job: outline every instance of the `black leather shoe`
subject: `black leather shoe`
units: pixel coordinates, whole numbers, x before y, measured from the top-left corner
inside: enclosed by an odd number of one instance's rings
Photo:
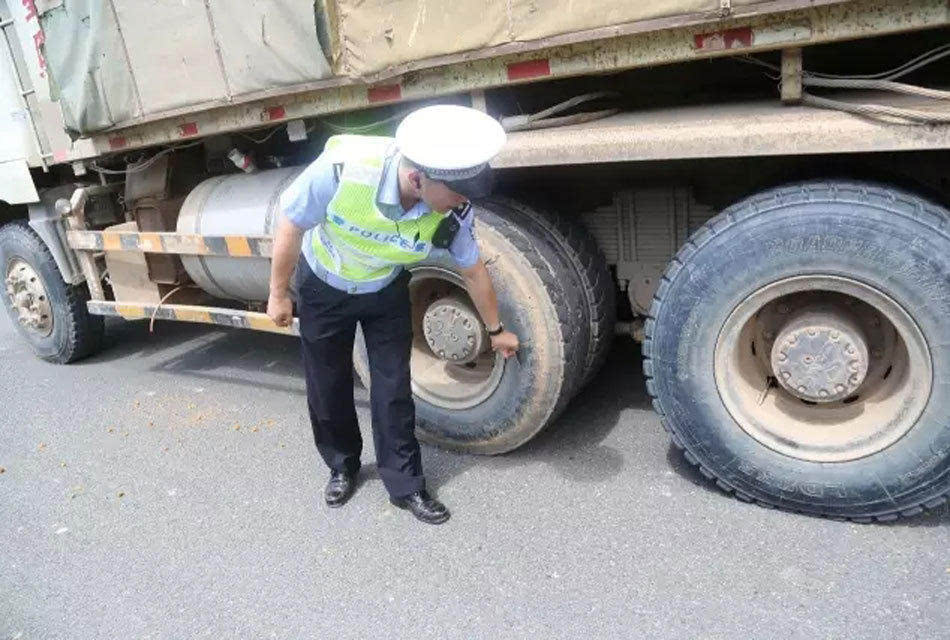
[[[330,477],[325,489],[325,496],[326,504],[330,507],[339,507],[346,503],[349,498],[353,495],[356,487],[356,475],[344,472],[332,471]]]
[[[424,490],[412,494],[404,498],[396,499],[391,498],[390,501],[393,505],[402,509],[407,509],[420,521],[430,524],[440,524],[446,522],[450,517],[450,513],[443,503],[433,498]]]

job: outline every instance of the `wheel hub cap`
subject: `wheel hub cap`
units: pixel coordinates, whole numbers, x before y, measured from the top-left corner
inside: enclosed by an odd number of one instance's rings
[[[789,320],[777,336],[771,351],[771,364],[777,380],[790,394],[807,401],[821,403],[832,402],[846,398],[859,388],[868,373],[868,350],[866,338],[857,323],[848,317],[845,310],[832,308],[820,309],[813,308],[800,311]]]
[[[47,293],[40,278],[34,269],[27,263],[21,260],[13,260],[9,265],[5,282],[7,294],[21,326],[41,336],[47,336],[52,332],[53,324],[53,316]]]
[[[733,309],[721,327],[713,358],[716,386],[724,407],[742,431],[772,450],[793,458],[817,462],[846,462],[882,452],[910,432],[927,405],[935,381],[929,347],[914,319],[898,302],[866,283],[835,275],[815,274],[797,276],[775,281],[752,292]]]
[[[475,310],[463,300],[453,297],[434,301],[427,309],[423,318],[423,327],[425,338],[433,353],[445,360],[460,364],[474,361],[483,350],[486,342],[484,333]]]

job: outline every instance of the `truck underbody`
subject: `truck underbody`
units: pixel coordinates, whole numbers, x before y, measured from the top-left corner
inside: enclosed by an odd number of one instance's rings
[[[704,26],[679,25],[659,32],[622,34],[598,43],[552,43],[546,55],[510,51],[410,71],[367,88],[341,84],[185,114],[160,117],[90,136],[95,155],[33,170],[40,202],[4,207],[0,242],[7,310],[41,358],[70,362],[98,349],[104,314],[132,320],[177,320],[293,334],[272,324],[264,313],[277,194],[337,131],[387,135],[407,109],[433,102],[467,103],[502,119],[513,131],[494,165],[499,174],[498,196],[476,203],[479,246],[498,290],[504,323],[522,336],[524,348],[515,363],[493,356],[457,271],[450,264],[429,260],[411,268],[415,335],[412,366],[420,438],[457,451],[492,454],[513,451],[553,421],[583,386],[594,383],[616,332],[641,340],[648,389],[673,441],[707,477],[742,499],[807,513],[865,521],[892,519],[944,503],[950,490],[950,432],[940,387],[950,370],[949,288],[950,116],[940,86],[947,76],[948,5],[920,0],[901,12],[890,3],[863,0]],[[476,348],[460,350],[422,330],[426,320],[448,311],[458,320],[452,334]],[[914,59],[921,63],[900,81],[939,90],[910,92],[866,83]],[[365,347],[358,341],[353,363],[364,384],[370,382]]]

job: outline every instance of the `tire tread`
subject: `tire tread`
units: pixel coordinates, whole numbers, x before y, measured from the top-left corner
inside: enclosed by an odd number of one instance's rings
[[[749,197],[718,214],[694,231],[670,261],[663,275],[663,281],[672,283],[680,273],[689,256],[701,250],[712,238],[739,223],[792,202],[809,201],[831,201],[866,205],[869,198],[887,202],[889,210],[898,209],[893,213],[913,219],[937,233],[945,235],[948,221],[947,213],[923,198],[882,185],[853,181],[826,180],[777,187]],[[653,378],[655,367],[652,347],[657,321],[663,310],[664,299],[670,288],[661,284],[653,300],[648,318],[644,325],[643,371],[647,379],[647,390],[658,413],[663,417],[668,413],[657,395]],[[745,501],[753,501],[751,497],[739,492],[711,469],[705,466],[690,450],[690,443],[678,433],[674,424],[664,417],[662,422],[664,429],[668,431],[675,446],[682,450],[684,458],[705,477],[710,479],[723,491]],[[949,489],[943,494],[889,511],[867,515],[844,516],[843,519],[858,523],[883,522],[916,515],[948,503]],[[762,507],[788,509],[785,505],[754,499]],[[816,513],[823,517],[842,520],[842,516],[825,513]]]
[[[88,287],[84,284],[72,285],[63,280],[50,250],[25,220],[16,220],[0,228],[0,243],[3,236],[14,238],[17,237],[31,247],[36,257],[51,265],[59,281],[48,285],[62,287],[65,293],[67,326],[66,341],[57,354],[50,356],[39,356],[45,360],[60,364],[72,363],[93,354],[100,348],[104,332],[104,323],[102,317],[90,315],[86,304],[89,299]]]
[[[509,198],[493,198],[492,202],[498,202],[516,211],[531,220],[546,232],[547,240],[569,261],[580,280],[586,306],[586,321],[589,327],[589,342],[584,370],[578,389],[588,383],[604,365],[613,341],[616,318],[616,291],[606,258],[590,232],[570,216],[551,208],[537,208]]]

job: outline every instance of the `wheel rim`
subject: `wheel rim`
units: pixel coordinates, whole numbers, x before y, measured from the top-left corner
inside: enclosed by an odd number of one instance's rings
[[[30,264],[19,258],[13,258],[8,262],[5,281],[7,295],[13,309],[17,314],[17,319],[21,327],[26,331],[39,337],[48,337],[53,331],[53,315],[48,296],[41,278]]]
[[[763,287],[745,299],[733,310],[720,331],[714,355],[714,374],[720,398],[741,429],[768,448],[795,458],[819,462],[843,462],[869,456],[891,446],[913,427],[928,402],[933,383],[932,364],[928,345],[914,320],[898,303],[872,286],[847,278],[819,275],[790,278]]]
[[[410,361],[413,393],[421,399],[441,408],[456,410],[476,406],[492,395],[499,384],[503,371],[503,359],[488,348],[489,340],[460,278],[455,272],[437,267],[425,266],[411,269],[410,296],[412,305],[413,341]]]

